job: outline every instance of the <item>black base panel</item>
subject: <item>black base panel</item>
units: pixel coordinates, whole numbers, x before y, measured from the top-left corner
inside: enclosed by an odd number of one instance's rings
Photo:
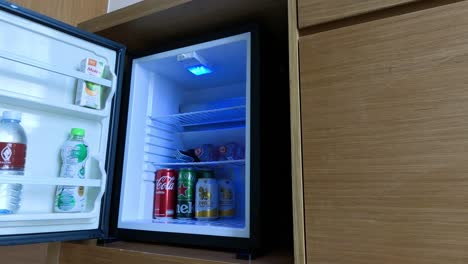
[[[236,254],[236,259],[247,260],[253,260],[257,258],[258,256],[257,254],[258,252],[254,250],[239,250]]]
[[[87,230],[83,231],[60,232],[48,233],[27,234],[19,235],[12,235],[0,236],[0,246],[13,245],[29,244],[40,243],[45,243],[65,241],[83,240],[94,239],[103,237],[103,233],[98,230]]]
[[[148,242],[168,244],[176,246],[185,246],[189,245],[193,247],[207,248],[212,249],[232,250],[236,251],[241,250],[253,250],[257,248],[253,241],[247,238],[241,238],[225,237],[201,235],[184,234],[163,232],[152,232],[127,229],[118,229],[118,240],[131,241]]]

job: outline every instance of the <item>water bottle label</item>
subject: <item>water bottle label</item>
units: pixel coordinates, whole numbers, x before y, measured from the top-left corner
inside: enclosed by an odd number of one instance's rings
[[[57,191],[55,207],[55,211],[74,212],[79,212],[83,211],[85,203],[85,199],[84,192],[85,190],[83,186],[58,186]]]
[[[85,178],[85,164],[88,154],[88,150],[86,145],[82,143],[76,144],[65,145],[62,150],[62,157],[64,158],[64,162],[62,166],[61,173],[60,177],[69,178]]]
[[[16,143],[0,142],[0,169],[5,170],[23,170],[25,165],[26,153],[26,144]]]

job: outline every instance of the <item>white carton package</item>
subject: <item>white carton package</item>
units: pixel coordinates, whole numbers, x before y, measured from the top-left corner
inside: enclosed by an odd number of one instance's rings
[[[82,80],[78,80],[75,102],[75,104],[86,107],[97,109],[101,109],[101,103],[102,89],[103,89],[102,85],[97,84],[87,81]],[[96,59],[90,58],[85,58],[81,63],[80,70],[85,73],[93,76],[103,78],[104,76],[105,62]]]

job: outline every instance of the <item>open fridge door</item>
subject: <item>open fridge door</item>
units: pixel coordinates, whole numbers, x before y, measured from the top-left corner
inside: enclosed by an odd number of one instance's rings
[[[105,233],[109,204],[109,194],[113,169],[118,113],[115,109],[120,102],[120,84],[125,50],[123,46],[6,2],[0,0],[0,112],[7,111],[21,112],[22,116],[21,124],[27,136],[25,171],[17,175],[5,172],[5,166],[0,168],[0,208],[0,222],[0,244],[11,244],[93,238],[102,237]],[[61,151],[64,143],[68,138],[72,128],[82,128],[85,132],[84,141],[87,146],[83,173],[83,177],[71,177],[63,171]],[[65,186],[76,190],[72,196],[57,198]],[[22,194],[12,198],[12,186],[20,187]],[[0,142],[9,140],[8,134],[3,133],[0,123]],[[20,205],[18,210],[9,211],[8,207],[14,201]],[[90,59],[82,64],[86,58]],[[0,160],[8,157],[2,156]]]

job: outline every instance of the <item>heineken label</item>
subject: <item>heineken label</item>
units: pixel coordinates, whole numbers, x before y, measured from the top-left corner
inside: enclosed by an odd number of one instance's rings
[[[194,190],[196,179],[196,174],[195,170],[189,169],[181,169],[179,173],[177,184],[177,210],[176,214],[177,218],[193,218],[194,216],[193,199],[194,201]]]

